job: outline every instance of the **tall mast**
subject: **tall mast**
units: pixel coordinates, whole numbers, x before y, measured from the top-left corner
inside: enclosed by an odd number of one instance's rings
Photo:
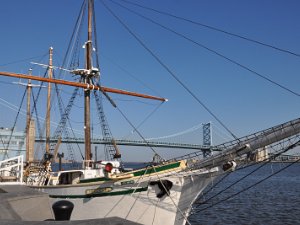
[[[85,160],[90,160],[91,158],[91,137],[90,116],[90,90],[85,88],[84,93],[84,119],[85,139]],[[85,68],[88,72],[92,70],[92,18],[93,4],[93,0],[88,0],[88,39],[86,43],[86,59]],[[83,81],[87,84],[90,84],[91,82],[90,74],[85,75],[85,81]]]
[[[51,99],[51,84],[49,81],[48,86],[47,100],[46,123],[46,153],[50,153],[50,117]],[[52,79],[53,73],[53,65],[52,61],[53,49],[51,46],[49,49],[49,66],[48,75],[49,79]]]
[[[28,79],[27,90],[27,110],[26,127],[26,161],[29,161],[29,139],[30,123],[30,119],[31,121],[30,114],[30,100],[32,87],[31,83],[31,79]],[[29,70],[29,75],[33,74],[32,73],[32,69]]]

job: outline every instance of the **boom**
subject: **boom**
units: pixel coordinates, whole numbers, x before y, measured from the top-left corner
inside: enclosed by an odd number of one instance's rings
[[[113,93],[119,94],[133,96],[148,99],[156,100],[164,102],[169,100],[164,98],[133,92],[107,87],[100,86],[96,85],[92,85],[84,83],[80,83],[76,82],[63,80],[57,79],[53,79],[28,75],[24,74],[20,74],[8,72],[0,72],[0,75],[4,76],[13,77],[24,79],[29,79],[44,82],[54,83],[64,85],[78,87],[90,90],[96,90],[104,92]]]

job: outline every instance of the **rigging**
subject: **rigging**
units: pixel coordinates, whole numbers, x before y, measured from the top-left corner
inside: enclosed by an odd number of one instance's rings
[[[102,3],[109,12],[115,17],[130,34],[141,44],[143,48],[149,52],[157,61],[162,67],[166,69],[169,74],[189,93],[204,109],[224,127],[235,139],[239,139],[233,133],[205,104],[186,86],[166,64],[162,62],[160,58],[150,49],[146,46],[144,42],[130,29],[108,6],[103,0],[101,0]]]
[[[200,26],[219,32],[245,40],[253,43],[267,47],[278,51],[292,55],[298,57],[300,57],[300,54],[275,46],[270,44],[264,43],[261,41],[256,40],[248,37],[237,34],[209,25],[202,23],[189,19],[182,17],[166,12],[161,11],[156,9],[144,6],[140,4],[136,3],[126,0],[120,0],[128,4],[134,5],[139,7],[145,9],[164,15],[178,19],[184,21]]]
[[[9,135],[9,139],[6,146],[5,145],[5,149],[9,149],[8,148],[10,144],[13,133],[16,126],[17,121],[22,107],[24,99],[25,99],[26,93],[27,91],[26,88],[22,97],[21,101],[16,117],[12,128],[11,129],[11,134]],[[6,157],[8,157],[8,151],[6,151],[3,157],[3,159]],[[4,145],[3,139],[2,141],[2,136],[1,138],[1,141]]]
[[[300,97],[300,95],[298,92],[294,91],[287,87],[279,83],[260,73],[249,67],[242,64],[237,61],[230,58],[222,54],[217,51],[210,48],[194,40],[180,33],[157,22],[153,20],[122,5],[111,0],[112,2],[141,17],[175,34],[195,44],[200,47],[205,49],[226,60],[232,63],[255,75],[280,88],[283,89],[288,92],[299,97]]]
[[[194,213],[198,213],[205,210],[210,208],[216,205],[226,201],[248,190],[269,179],[270,178],[283,171],[293,165],[299,162],[300,162],[300,159],[299,159],[283,167],[277,171],[264,178],[253,184],[231,195],[226,197],[227,198],[222,199],[217,202],[213,203],[210,205],[204,208],[200,209],[196,209]]]
[[[245,167],[239,168],[237,170],[245,169],[246,168],[255,165],[259,164],[259,166],[249,173],[245,175],[238,180],[233,183],[225,188],[221,190],[215,194],[204,201],[200,202],[195,202],[195,204],[199,204],[200,205],[208,203],[208,202],[214,198],[227,190],[243,180],[263,167],[268,164],[277,157],[287,152],[300,144],[300,141],[297,141],[297,142],[285,148],[283,148],[276,152],[271,157],[267,158],[262,161],[252,164],[249,165]],[[231,173],[227,173],[225,177],[229,175]],[[219,184],[219,183],[220,182],[216,183]],[[204,193],[203,193],[204,195],[206,194]],[[214,187],[216,186],[215,184]],[[299,136],[298,137],[299,139]]]

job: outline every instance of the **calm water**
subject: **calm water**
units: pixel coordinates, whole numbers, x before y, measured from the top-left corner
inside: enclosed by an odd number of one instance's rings
[[[204,225],[221,224],[254,224],[275,225],[300,224],[300,163],[295,164],[254,187],[238,195],[233,198],[209,208],[203,209],[221,200],[263,179],[270,174],[274,173],[288,164],[284,163],[272,163],[265,166],[253,174],[223,193],[213,198],[205,204],[199,205],[195,205],[194,208],[200,210],[189,218],[192,225],[200,224]],[[237,171],[231,174],[209,193],[201,198],[203,200],[207,199],[219,192],[255,169],[255,166]]]

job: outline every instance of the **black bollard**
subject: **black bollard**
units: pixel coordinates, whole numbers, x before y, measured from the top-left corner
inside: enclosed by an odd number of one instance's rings
[[[58,221],[70,220],[71,214],[74,207],[74,204],[71,202],[65,200],[61,200],[61,201],[56,202],[52,205],[53,213],[54,211],[55,220]]]

